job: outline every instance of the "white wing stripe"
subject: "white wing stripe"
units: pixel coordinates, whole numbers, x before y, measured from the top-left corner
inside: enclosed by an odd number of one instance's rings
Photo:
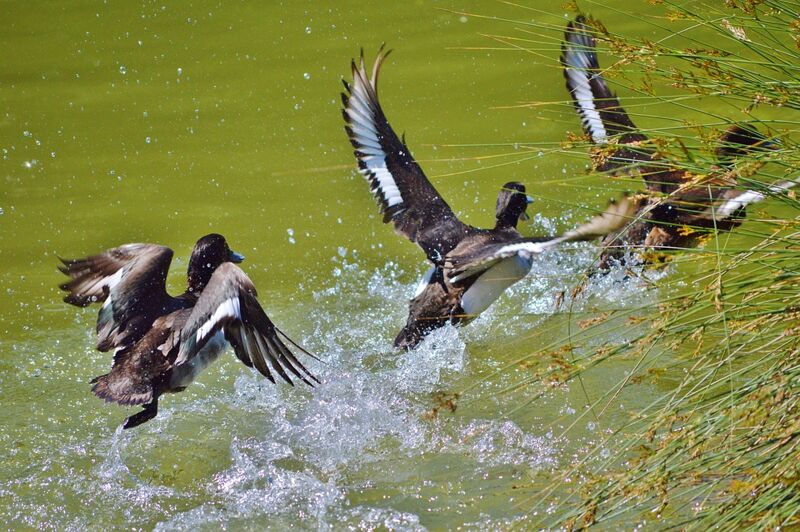
[[[395,183],[394,178],[385,166],[373,167],[368,163],[367,168],[373,175],[378,184],[378,190],[380,191],[389,207],[400,204],[404,201],[403,200],[399,189]]]
[[[571,94],[576,101],[583,126],[589,133],[595,143],[607,143],[607,132],[596,106],[590,82],[595,74],[590,71],[595,65],[596,61],[592,61],[592,55],[594,51],[593,41],[583,33],[576,33],[571,36],[579,42],[568,40],[564,54],[565,69]]]
[[[748,190],[737,197],[727,201],[714,211],[714,215],[717,220],[720,220],[731,216],[735,212],[741,208],[755,202],[762,201],[764,198],[764,194],[752,190]]]
[[[360,102],[353,97],[353,105],[347,107],[347,112],[349,117],[355,121],[359,121],[364,123],[368,123],[372,122],[371,118],[374,114],[371,112],[362,105],[360,105]]]
[[[752,203],[756,203],[765,199],[765,194],[754,190],[748,190],[740,195],[727,201],[714,211],[715,219],[720,220],[730,216],[738,210]],[[800,183],[800,178],[795,180],[783,181],[767,187],[768,192],[775,194],[791,189]]]
[[[572,94],[578,105],[580,113],[582,116],[582,123],[591,136],[593,141],[597,143],[603,143],[607,142],[607,133],[599,113],[596,108],[593,95],[589,81],[589,77],[583,66],[584,71],[578,70],[573,66],[570,60],[572,56],[568,54],[567,61],[570,66],[567,72]]]
[[[368,118],[374,115],[374,112],[368,104],[358,95],[354,94],[348,107],[358,114],[363,117]]]
[[[384,153],[377,137],[377,133],[365,128],[365,126],[353,122],[351,128],[356,141],[361,144],[368,147],[373,150],[379,150],[382,157],[384,156]]]
[[[361,165],[359,171],[370,182],[372,191],[385,203],[386,208],[402,204],[404,201],[398,185],[386,164],[386,153],[381,145],[378,128],[375,122],[375,113],[371,104],[370,92],[365,85],[370,82],[359,74],[355,76],[354,81],[350,88],[350,97],[347,104],[346,113],[350,120],[350,129],[354,140],[358,145],[359,158]]]
[[[506,259],[515,255],[524,260],[530,260],[535,255],[537,255],[559,244],[565,240],[561,236],[544,242],[523,242],[504,246],[496,250],[493,254],[482,259],[479,263],[465,269],[451,278],[451,282],[456,283],[473,275],[478,272],[486,269],[486,264]]]
[[[234,297],[226,300],[218,306],[214,313],[209,318],[198,330],[196,334],[196,342],[200,343],[205,336],[214,329],[219,322],[226,318],[241,319],[240,304],[238,297]]]
[[[526,242],[508,245],[498,249],[495,255],[498,256],[507,256],[510,254],[518,254],[529,257],[541,253],[550,247],[552,247],[551,241],[544,242]]]
[[[352,122],[357,124],[368,128],[374,130],[373,122],[370,118],[371,115],[364,115],[358,108],[354,107],[350,107],[346,109],[346,111],[348,116]]]
[[[375,148],[364,145],[364,147],[360,147],[358,150],[362,155],[361,159],[365,161],[365,162],[369,159],[375,157],[380,158],[381,162],[383,161],[383,157],[384,155],[380,148]]]
[[[106,299],[103,304],[103,308],[108,307],[111,303],[112,298],[111,296],[111,292],[114,287],[119,284],[122,278],[124,268],[121,268],[112,275],[102,279],[107,286],[109,290],[109,295]]]
[[[427,270],[422,278],[418,284],[413,297],[415,298],[419,296],[426,289],[430,282],[436,269],[436,265]]]

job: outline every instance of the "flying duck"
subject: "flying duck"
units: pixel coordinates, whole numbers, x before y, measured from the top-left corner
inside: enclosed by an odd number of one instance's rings
[[[699,244],[702,237],[712,231],[730,231],[742,223],[746,206],[765,197],[762,192],[737,188],[736,172],[733,165],[738,156],[752,155],[756,150],[774,149],[778,145],[749,124],[736,124],[727,129],[719,139],[716,151],[717,170],[700,180],[686,169],[673,167],[667,160],[659,156],[648,139],[634,124],[604,80],[597,58],[595,37],[600,24],[580,14],[567,25],[560,58],[568,91],[579,115],[584,132],[599,149],[593,150],[593,165],[596,170],[613,174],[640,174],[651,196],[649,201],[643,201],[635,223],[630,224],[619,233],[607,235],[603,243],[605,250],[600,266],[606,268],[611,258],[620,258],[627,246],[667,249],[689,248]],[[794,182],[786,181],[767,188],[775,193],[794,186]]]
[[[236,264],[245,258],[232,251],[222,235],[210,234],[198,240],[189,259],[187,291],[175,298],[166,292],[167,275],[173,255],[173,249],[155,244],[126,244],[86,258],[71,260],[61,259],[60,271],[71,278],[59,287],[67,293],[63,301],[83,308],[93,303],[102,303],[97,322],[98,351],[114,350],[114,362],[110,373],[92,379],[92,391],[102,399],[124,405],[144,405],[143,410],[127,418],[124,424],[125,429],[137,426],[157,416],[158,398],[164,393],[182,391],[231,344],[238,359],[249,367],[254,367],[274,384],[273,371],[289,384],[293,384],[287,371],[308,385],[319,382],[294,355],[283,340],[310,356],[315,357],[291,340],[272,323],[257,300],[256,288],[246,274]]]
[[[345,129],[354,148],[359,171],[367,180],[384,216],[384,223],[392,222],[396,232],[419,245],[432,265],[423,277],[410,304],[407,323],[394,340],[395,347],[410,349],[416,346],[427,333],[448,323],[465,324],[485,310],[510,286],[525,276],[531,269],[533,256],[550,247],[556,241],[545,238],[524,239],[516,229],[517,222],[525,213],[530,200],[522,184],[513,181],[503,186],[497,199],[495,227],[488,229],[476,228],[461,222],[430,182],[405,145],[391,127],[380,105],[377,92],[377,82],[381,67],[388,54],[381,48],[369,76],[362,52],[359,64],[351,63],[353,81],[351,85],[344,81],[345,91],[342,95]],[[557,242],[593,238],[587,232],[563,238]],[[615,222],[623,218],[610,216],[605,219],[605,228],[612,217]]]

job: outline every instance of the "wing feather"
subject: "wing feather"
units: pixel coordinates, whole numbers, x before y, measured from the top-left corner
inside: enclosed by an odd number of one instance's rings
[[[181,333],[180,349],[174,365],[183,364],[196,355],[219,330],[223,330],[226,338],[232,345],[236,355],[244,364],[257,370],[269,380],[275,382],[273,371],[289,384],[293,384],[287,370],[311,386],[315,382],[319,382],[289,350],[280,339],[277,330],[258,302],[255,287],[243,271],[232,263],[224,263],[214,273],[199,298]]]
[[[608,142],[610,136],[621,135],[620,142],[627,143],[646,140],[646,136],[639,132],[613,92],[608,87],[602,75],[597,57],[595,35],[597,31],[592,26],[598,24],[580,14],[575,20],[568,23],[563,42],[561,60],[568,89],[585,131],[596,144]]]
[[[641,202],[640,198],[623,197],[620,201],[612,201],[605,211],[584,224],[555,238],[545,239],[539,237],[529,238],[521,237],[503,242],[482,246],[478,249],[459,255],[450,254],[446,259],[447,274],[451,282],[456,284],[484,272],[502,260],[515,255],[529,258],[566,242],[591,240],[618,231],[633,220]]]
[[[132,345],[144,335],[156,319],[174,303],[166,291],[166,280],[173,254],[170,248],[153,244],[126,244],[94,256],[78,259],[61,259],[63,265],[58,269],[71,278],[59,287],[67,292],[64,302],[83,307],[96,302],[104,303],[99,313],[96,329],[98,336],[98,349],[103,351]]]
[[[438,262],[450,250],[456,238],[448,238],[450,234],[462,234],[467,228],[456,217],[449,206],[431,184],[405,144],[396,134],[385,117],[378,99],[377,82],[381,67],[389,53],[381,48],[373,65],[370,78],[362,52],[359,63],[351,62],[353,83],[344,82],[345,91],[342,95],[345,130],[355,150],[359,171],[367,180],[384,216],[384,222],[392,221],[396,231],[421,247],[431,261]]]
[[[580,14],[575,20],[568,23],[562,45],[561,61],[567,88],[580,118],[584,131],[596,145],[609,144],[610,154],[600,152],[595,164],[598,171],[613,173],[639,171],[649,190],[667,193],[674,191],[682,182],[684,172],[674,172],[666,162],[655,154],[654,150],[646,145],[647,137],[635,125],[606,83],[599,65],[596,49],[596,36],[601,24]]]
[[[777,195],[792,189],[800,183],[800,177],[793,180],[784,180],[765,187],[761,190],[747,189],[749,190],[729,190],[722,197],[723,201],[713,207],[708,207],[703,215],[707,217],[712,217],[719,221],[733,216],[737,213],[751,204],[759,202],[771,195]]]

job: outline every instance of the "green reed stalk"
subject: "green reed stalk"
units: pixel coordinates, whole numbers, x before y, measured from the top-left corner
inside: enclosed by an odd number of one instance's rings
[[[609,422],[607,430],[551,478],[547,490],[535,489],[514,503],[539,526],[578,527],[599,524],[658,523],[658,527],[742,529],[800,527],[800,204],[792,192],[776,195],[748,209],[748,221],[734,232],[751,244],[728,247],[729,234],[711,235],[703,249],[670,254],[674,272],[649,283],[659,296],[657,304],[599,312],[594,316],[567,316],[569,334],[496,371],[494,375],[522,368],[527,376],[497,392],[505,395],[526,386],[558,385],[583,378],[600,365],[627,360],[628,375],[594,401],[564,432],[591,414],[603,420],[622,392],[660,382],[665,374],[677,375],[674,386],[660,386],[652,402],[630,414],[626,421]],[[645,19],[668,36],[654,41],[618,35],[604,29],[597,46],[614,60],[603,73],[609,82],[639,96],[625,96],[622,103],[638,124],[654,117],[665,126],[644,131],[669,165],[680,164],[699,176],[714,172],[713,144],[730,119],[696,102],[698,98],[713,98],[782,139],[782,149],[737,164],[738,186],[762,191],[775,180],[800,177],[800,150],[796,141],[800,127],[800,2],[785,0],[734,0],[681,4],[665,0],[661,16]],[[555,67],[563,28],[554,23],[494,19],[515,26],[513,36],[491,35],[498,48],[526,53]],[[584,138],[572,135],[561,147],[561,154],[584,157],[589,145]],[[602,13],[615,8],[602,2],[582,1],[579,6],[602,20]],[[636,115],[637,108],[654,105],[670,109],[671,116]],[[520,107],[549,107],[555,112],[572,102],[535,102]],[[529,335],[532,346],[551,329],[546,325]],[[543,396],[544,391],[507,414],[528,408]],[[684,111],[703,120],[676,119]],[[572,295],[575,299],[589,280],[588,276]],[[560,503],[548,508],[557,493]],[[556,326],[563,327],[565,319],[556,319]]]

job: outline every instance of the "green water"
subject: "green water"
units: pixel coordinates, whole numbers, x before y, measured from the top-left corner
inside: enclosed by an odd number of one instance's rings
[[[425,265],[420,251],[384,226],[354,162],[340,116],[341,81],[361,46],[370,61],[383,41],[394,49],[380,81],[384,108],[442,194],[468,224],[491,225],[496,191],[507,180],[523,181],[536,201],[526,234],[551,234],[581,220],[613,193],[602,179],[584,177],[585,155],[548,152],[580,127],[569,105],[519,109],[519,102],[566,100],[556,56],[561,29],[566,20],[561,0],[529,3],[536,11],[492,2],[195,2],[189,3],[7,2],[0,5],[0,103],[0,246],[2,293],[0,304],[0,445],[4,449],[0,485],[0,523],[3,527],[76,528],[113,526],[135,528],[286,528],[475,528],[524,526],[530,503],[519,501],[515,488],[526,485],[526,497],[535,496],[540,474],[578,454],[602,429],[581,418],[567,440],[554,437],[582,411],[586,396],[578,389],[553,389],[534,407],[504,415],[540,389],[498,393],[524,375],[523,368],[491,374],[539,346],[527,341],[533,328],[545,327],[561,338],[567,321],[552,302],[593,260],[591,245],[543,257],[531,274],[481,318],[463,330],[445,328],[413,354],[395,354],[390,343],[405,319],[406,303]],[[88,380],[109,370],[111,356],[93,351],[95,310],[80,310],[61,303],[57,257],[83,256],[126,242],[158,242],[176,249],[169,288],[181,292],[188,253],[198,236],[219,231],[248,259],[243,264],[270,315],[284,330],[328,362],[311,366],[325,383],[314,390],[271,385],[227,355],[185,393],[164,398],[158,419],[134,431],[119,432],[116,427],[133,410],[104,404],[90,393]],[[482,34],[522,35],[516,23],[460,16],[449,9],[554,25],[536,54],[505,50]],[[606,279],[576,309],[655,302],[657,294]],[[629,2],[586,6],[616,32],[657,37],[667,33],[626,12]],[[430,418],[431,393],[469,389],[457,411]],[[627,369],[624,363],[598,371],[584,382],[590,397],[604,393]],[[620,397],[620,415],[648,400],[649,388],[639,387],[634,395]],[[638,109],[643,115],[671,113],[655,105]]]

